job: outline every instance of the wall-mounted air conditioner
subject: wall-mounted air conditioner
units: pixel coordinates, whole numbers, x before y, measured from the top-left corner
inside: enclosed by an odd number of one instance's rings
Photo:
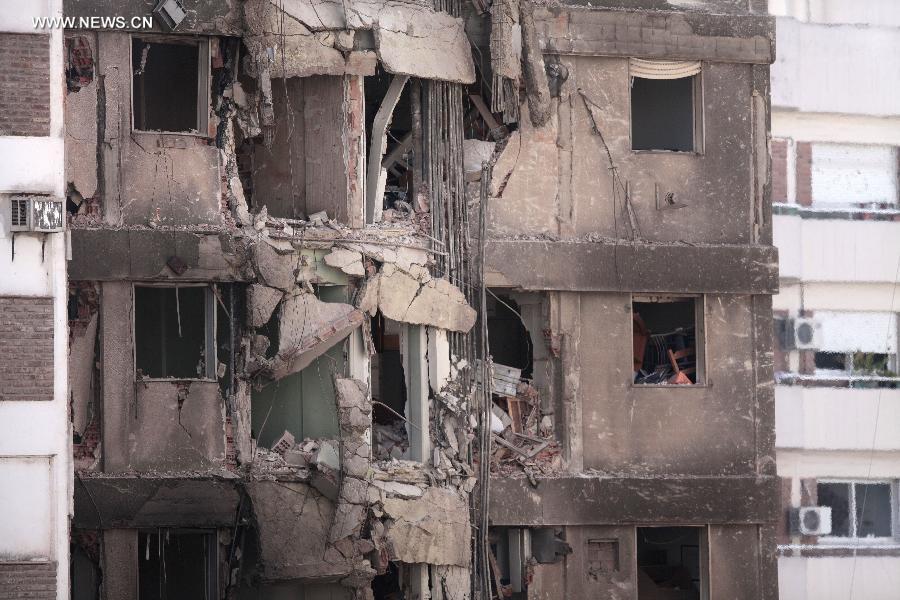
[[[14,195],[9,198],[9,206],[8,210],[10,231],[27,231],[48,233],[62,231],[65,225],[65,215],[63,201],[46,196],[30,196]]]
[[[804,507],[792,509],[791,514],[791,528],[793,533],[802,535],[819,536],[829,535],[832,530],[832,520],[831,507],[823,506],[817,506],[815,507]]]
[[[796,318],[794,321],[794,343],[796,348],[800,350],[816,350],[821,346],[822,338],[821,323],[815,319],[809,318]]]

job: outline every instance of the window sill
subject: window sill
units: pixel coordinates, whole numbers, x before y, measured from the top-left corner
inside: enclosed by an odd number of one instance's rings
[[[847,538],[827,536],[818,537],[817,547],[845,547],[858,548],[863,547],[882,548],[885,546],[898,546],[898,540],[890,537],[868,538]]]
[[[184,382],[189,383],[218,383],[217,379],[199,378],[155,378],[146,377],[134,380],[135,383],[180,383]]]
[[[695,389],[699,388],[706,389],[713,387],[710,383],[689,384],[640,384],[632,383],[627,387],[635,389]]]
[[[631,149],[632,154],[654,154],[667,155],[690,156],[702,156],[704,153],[696,150],[685,151],[646,149]]]
[[[132,129],[132,134],[137,134],[143,136],[179,136],[197,138],[208,140],[214,139],[212,137],[205,133],[197,131],[186,132],[161,131]]]

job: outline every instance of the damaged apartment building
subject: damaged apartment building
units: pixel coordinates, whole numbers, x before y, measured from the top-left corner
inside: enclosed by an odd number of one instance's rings
[[[315,0],[145,1],[65,0],[66,16],[102,16],[124,11],[153,17],[152,29],[67,29],[64,39],[66,206],[72,260],[68,262],[69,398],[75,472],[70,548],[73,599],[533,599],[606,597],[628,599],[775,598],[774,525],[779,514],[774,460],[770,297],[777,290],[777,255],[771,243],[768,146],[769,66],[774,56],[774,26],[758,0],[636,0],[547,6],[528,0]]]

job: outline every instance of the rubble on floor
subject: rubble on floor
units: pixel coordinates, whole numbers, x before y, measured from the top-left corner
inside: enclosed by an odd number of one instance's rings
[[[558,442],[554,439],[554,426],[551,414],[541,414],[540,394],[531,381],[521,378],[521,370],[497,364],[492,364],[492,448],[491,463],[492,473],[506,475],[523,472],[531,479],[536,475],[552,474],[562,468],[562,459]]]

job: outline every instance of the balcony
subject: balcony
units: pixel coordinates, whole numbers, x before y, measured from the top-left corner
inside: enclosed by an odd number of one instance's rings
[[[848,450],[883,451],[900,449],[900,389],[875,388],[871,389],[858,389],[842,387],[814,387],[775,385],[776,413],[776,447],[781,448],[797,448],[823,450]]]

